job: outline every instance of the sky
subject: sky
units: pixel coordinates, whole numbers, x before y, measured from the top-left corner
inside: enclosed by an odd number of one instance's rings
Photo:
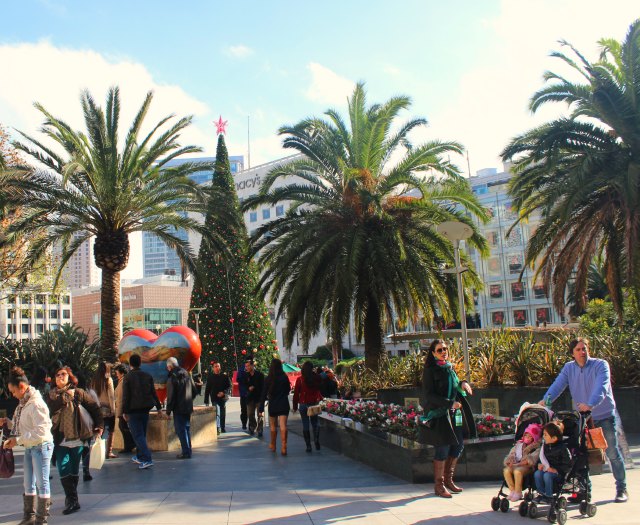
[[[510,138],[559,113],[561,109],[545,109],[532,116],[527,107],[530,96],[543,85],[542,75],[546,69],[567,73],[558,60],[549,57],[550,51],[562,49],[558,41],[567,39],[591,59],[597,59],[597,40],[608,36],[622,41],[630,24],[640,16],[637,0],[450,0],[327,0],[312,2],[281,0],[188,1],[146,0],[24,0],[3,3],[0,30],[0,125],[37,135],[43,116],[32,106],[35,101],[76,128],[83,126],[78,96],[86,88],[102,103],[110,86],[119,85],[122,99],[121,127],[127,128],[148,90],[156,94],[147,120],[150,124],[169,114],[194,116],[194,124],[183,134],[182,143],[202,146],[205,155],[214,155],[216,142],[214,121],[221,117],[228,122],[226,139],[230,155],[250,155],[251,167],[290,154],[281,148],[278,127],[321,114],[330,107],[346,114],[346,100],[358,80],[366,83],[369,103],[382,102],[397,94],[409,95],[414,103],[401,118],[425,117],[430,127],[414,136],[414,143],[432,139],[460,141],[467,149],[468,158],[454,159],[465,173],[502,165],[498,156]]]

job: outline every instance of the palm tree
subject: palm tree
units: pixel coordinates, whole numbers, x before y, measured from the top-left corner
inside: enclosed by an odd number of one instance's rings
[[[3,174],[1,180],[6,199],[12,204],[23,207],[23,214],[7,229],[10,236],[27,235],[35,239],[29,246],[25,272],[55,246],[59,246],[60,251],[56,282],[69,259],[84,242],[95,236],[94,249],[95,263],[102,270],[101,315],[102,328],[101,351],[106,358],[114,358],[120,334],[120,273],[127,265],[129,257],[129,235],[136,231],[152,232],[177,252],[184,265],[192,272],[196,272],[195,259],[189,244],[176,235],[178,229],[197,231],[210,239],[214,234],[206,231],[189,213],[204,213],[207,198],[203,190],[189,178],[189,174],[212,166],[191,162],[169,165],[170,161],[184,154],[199,152],[199,147],[178,145],[179,133],[191,123],[191,117],[184,117],[170,124],[171,116],[163,118],[145,135],[140,133],[152,100],[152,92],[147,94],[126,136],[122,149],[118,150],[120,105],[118,87],[109,90],[106,102],[106,112],[96,104],[90,93],[86,91],[80,96],[87,133],[76,131],[62,120],[55,117],[39,104],[34,105],[46,117],[41,131],[63,151],[62,155],[43,143],[23,133],[29,143],[16,143],[16,147],[48,169],[29,168],[22,172]]]
[[[512,179],[510,188],[522,222],[536,212],[544,219],[527,245],[527,263],[533,266],[540,259],[537,273],[542,275],[547,288],[553,285],[552,299],[559,312],[564,308],[566,287],[575,270],[575,306],[579,311],[585,307],[590,266],[596,256],[603,256],[608,291],[618,313],[622,317],[622,288],[628,285],[637,297],[640,292],[640,74],[640,19],[631,25],[624,41],[604,39],[599,42],[601,52],[597,62],[590,62],[569,43],[560,42],[571,50],[573,57],[559,52],[552,53],[582,79],[578,83],[552,72],[545,73],[545,79],[551,83],[532,95],[530,107],[533,112],[548,104],[558,102],[566,104],[571,113],[566,117],[551,121],[514,138],[501,154],[504,160],[515,159],[514,169],[516,176]]]
[[[287,318],[285,344],[290,345],[297,331],[305,341],[323,325],[328,329],[334,344],[339,344],[353,311],[358,338],[364,337],[366,365],[377,370],[383,347],[383,325],[393,317],[405,319],[420,311],[429,319],[437,310],[449,318],[456,310],[456,280],[441,270],[454,262],[452,245],[437,233],[432,226],[453,218],[472,225],[471,213],[484,219],[484,211],[474,197],[467,183],[445,158],[450,153],[459,153],[462,149],[458,143],[433,141],[415,147],[409,140],[408,133],[426,124],[425,119],[413,119],[395,128],[399,112],[410,107],[410,98],[400,96],[367,108],[364,85],[358,83],[349,101],[349,126],[335,110],[326,111],[327,119],[308,118],[295,125],[282,127],[283,145],[303,154],[298,160],[275,168],[267,175],[258,195],[244,202],[245,211],[263,204],[291,203],[285,216],[258,229],[252,238],[253,253],[259,252],[263,273],[258,287],[278,305],[277,314]],[[470,241],[473,246],[486,251],[485,240],[476,232]],[[278,185],[292,176],[295,182]],[[466,282],[474,282],[474,274]]]

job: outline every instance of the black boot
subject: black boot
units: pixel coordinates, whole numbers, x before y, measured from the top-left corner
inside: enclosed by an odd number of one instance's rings
[[[303,434],[306,445],[306,452],[308,453],[312,452],[311,441],[311,436],[310,431],[303,431]]]
[[[35,525],[43,525],[48,524],[49,510],[51,503],[51,498],[38,498],[37,503],[36,515],[35,520]]]
[[[316,427],[314,430],[314,436],[315,446],[316,450],[320,450],[320,444],[319,437],[320,431],[319,427]]]
[[[35,521],[36,501],[36,495],[23,495],[23,520],[17,525],[33,525]]]
[[[77,487],[79,476],[67,476],[61,479],[61,480],[65,494],[65,507],[62,514],[67,515],[75,512],[80,509],[77,492]]]

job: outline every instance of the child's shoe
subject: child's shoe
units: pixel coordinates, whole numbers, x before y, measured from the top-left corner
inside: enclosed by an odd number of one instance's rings
[[[523,496],[522,497],[522,492],[517,491],[513,491],[511,495],[511,501],[515,502],[521,500]]]

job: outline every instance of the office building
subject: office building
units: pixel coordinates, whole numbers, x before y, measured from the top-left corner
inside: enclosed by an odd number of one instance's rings
[[[31,339],[37,338],[46,331],[59,329],[64,324],[73,324],[71,295],[67,292],[56,294],[28,291],[23,290],[19,292],[4,290],[0,297],[0,336],[16,340]]]

